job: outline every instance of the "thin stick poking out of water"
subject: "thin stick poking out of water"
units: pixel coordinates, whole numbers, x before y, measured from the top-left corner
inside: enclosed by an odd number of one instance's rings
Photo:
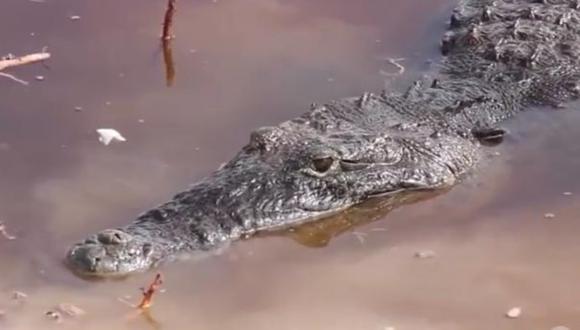
[[[169,88],[172,86],[175,79],[175,65],[173,59],[173,55],[171,47],[171,40],[165,39],[162,41],[163,55],[165,67],[166,79],[166,84]]]
[[[176,0],[168,0],[167,8],[165,13],[163,25],[162,40],[169,40],[174,38],[174,36],[172,32],[173,18],[175,12],[176,4]]]
[[[166,76],[166,83],[168,87],[172,86],[175,78],[175,66],[174,64],[171,46],[171,40],[175,37],[172,31],[173,22],[173,18],[176,8],[176,4],[177,0],[168,0],[164,18],[162,36],[162,45]]]
[[[163,282],[161,273],[157,273],[153,281],[149,286],[148,288],[143,290],[143,296],[142,300],[137,306],[137,308],[141,310],[145,310],[149,308],[152,304],[152,300],[154,295],[160,288]]]

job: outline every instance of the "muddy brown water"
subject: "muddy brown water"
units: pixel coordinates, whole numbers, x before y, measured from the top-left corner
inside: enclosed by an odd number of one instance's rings
[[[437,59],[437,42],[454,1],[378,1],[232,0],[179,2],[172,48],[176,69],[174,87],[165,87],[162,52],[157,43],[164,1],[2,0],[0,7],[0,53],[25,54],[47,46],[54,57],[44,65],[31,65],[9,71],[32,83],[27,88],[0,77],[0,217],[16,240],[0,239],[0,321],[0,329],[308,329],[437,329],[549,329],[559,325],[580,329],[580,189],[579,104],[557,111],[548,109],[526,113],[507,124],[511,134],[505,144],[490,150],[490,156],[467,181],[444,195],[395,209],[379,220],[352,228],[337,228],[345,233],[331,239],[324,227],[302,229],[313,239],[273,236],[241,242],[215,256],[173,263],[163,267],[165,292],[157,295],[149,315],[138,315],[118,298],[136,302],[154,273],[139,274],[121,281],[88,282],[72,275],[61,263],[65,249],[74,241],[104,227],[124,225],[142,211],[161,202],[215,168],[245,143],[252,128],[284,121],[305,111],[311,102],[322,102],[408,81],[427,66],[426,60]],[[63,301],[81,307],[88,314],[56,324],[43,314]],[[129,141],[105,147],[98,143],[95,128],[116,127]],[[381,59],[403,57],[407,72],[396,82],[383,74],[397,71]],[[514,306],[524,310],[519,319],[508,319],[503,314]],[[363,207],[341,216],[342,220],[369,214]],[[435,257],[421,260],[413,256],[420,251],[434,251]],[[28,294],[20,303],[11,298],[14,290]],[[545,213],[554,213],[554,219],[543,218]]]

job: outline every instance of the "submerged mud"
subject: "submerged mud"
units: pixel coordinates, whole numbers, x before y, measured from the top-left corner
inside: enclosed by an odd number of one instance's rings
[[[305,111],[311,102],[322,102],[411,80],[437,56],[437,44],[454,1],[311,1],[237,0],[180,2],[174,25],[177,38],[172,43],[176,73],[173,87],[166,87],[163,57],[158,38],[164,3],[146,4],[141,1],[31,1],[3,0],[0,6],[0,54],[35,52],[47,46],[53,57],[46,65],[25,66],[9,72],[32,82],[28,88],[0,78],[0,217],[13,240],[0,236],[0,329],[34,329],[54,326],[63,329],[159,329],[388,329],[550,329],[556,326],[580,327],[577,279],[580,190],[577,124],[580,120],[577,104],[558,111],[547,109],[524,113],[508,124],[509,135],[503,145],[489,149],[489,156],[472,177],[450,192],[392,210],[374,202],[312,226],[237,243],[216,255],[197,257],[163,266],[165,291],[156,295],[150,314],[138,314],[122,300],[137,304],[141,288],[152,280],[154,272],[113,281],[86,281],[71,274],[61,262],[66,248],[77,239],[102,228],[127,224],[140,212],[163,201],[218,166],[246,142],[252,129],[286,120]],[[87,314],[55,322],[44,314],[62,302],[81,307]],[[105,147],[97,141],[96,128],[117,128],[129,141]],[[398,69],[385,59],[404,57],[405,75],[393,78]],[[504,314],[515,306],[523,310],[519,318],[509,319]],[[16,290],[27,294],[23,299],[12,299]],[[419,252],[428,252],[429,258],[416,258]]]

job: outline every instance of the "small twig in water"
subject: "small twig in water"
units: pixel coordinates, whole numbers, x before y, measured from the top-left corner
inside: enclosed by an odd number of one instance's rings
[[[143,298],[140,303],[135,307],[142,310],[144,310],[149,309],[152,304],[152,299],[154,295],[159,289],[163,282],[161,273],[157,273],[153,281],[146,290],[143,290]]]
[[[124,297],[118,297],[117,300],[122,303],[128,306],[133,308],[137,308],[137,305],[135,305],[128,300]]]
[[[174,38],[174,35],[172,33],[173,17],[175,12],[176,4],[176,0],[168,0],[167,8],[165,14],[164,18],[162,36],[162,40],[169,40]]]
[[[361,244],[365,244],[367,233],[359,232],[355,231],[351,233],[357,238],[357,239],[360,243]]]
[[[7,232],[5,224],[1,221],[0,222],[0,234],[5,238],[9,240],[13,240],[17,238],[16,237],[12,235],[11,235]]]
[[[138,305],[133,305],[124,298],[118,298],[119,301],[137,309],[127,316],[129,319],[133,319],[136,317],[143,317],[146,322],[155,330],[161,329],[161,325],[156,321],[150,313],[150,308],[152,304],[152,299],[155,292],[159,291],[160,287],[163,282],[161,273],[157,273],[154,279],[147,289],[142,288],[143,293],[143,297],[141,301]]]
[[[0,76],[3,77],[8,78],[23,85],[28,86],[29,84],[27,81],[20,79],[13,75],[6,73],[0,72]]]
[[[400,62],[405,60],[405,58],[389,58],[385,59],[388,63],[398,68],[398,72],[394,73],[387,72],[383,70],[380,70],[380,73],[385,76],[395,76],[402,75],[405,71],[405,67],[398,62]]]

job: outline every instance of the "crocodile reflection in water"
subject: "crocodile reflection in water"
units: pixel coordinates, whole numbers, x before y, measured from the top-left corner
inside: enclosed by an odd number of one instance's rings
[[[306,247],[317,248],[326,247],[334,237],[347,233],[357,227],[365,225],[384,218],[391,210],[405,204],[409,204],[433,198],[441,194],[443,191],[433,191],[408,194],[402,194],[394,198],[375,198],[354,206],[344,211],[320,220],[303,224],[299,226],[286,229],[277,232],[257,234],[260,236],[269,236],[274,235],[287,237]]]

